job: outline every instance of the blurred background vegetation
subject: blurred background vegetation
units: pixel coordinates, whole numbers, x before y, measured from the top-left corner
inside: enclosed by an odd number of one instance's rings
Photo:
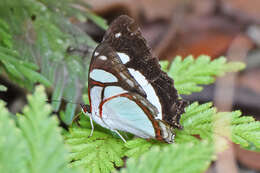
[[[256,120],[260,119],[260,29],[260,2],[256,0],[164,0],[160,1],[152,0],[65,0],[58,1],[46,0],[0,0],[0,97],[7,102],[8,109],[13,113],[20,112],[22,107],[26,104],[25,95],[34,90],[34,85],[40,83],[48,87],[48,99],[59,100],[65,99],[72,102],[82,102],[82,98],[86,103],[87,75],[92,51],[101,40],[108,23],[121,14],[127,14],[135,19],[141,27],[143,33],[154,53],[159,59],[171,61],[176,55],[186,56],[191,54],[196,57],[202,54],[210,55],[213,59],[225,54],[228,60],[242,61],[247,64],[247,68],[239,74],[233,74],[218,80],[216,84],[206,86],[202,92],[183,97],[191,101],[198,101],[202,103],[213,100],[220,111],[230,111],[234,109],[240,109],[246,114],[253,115]],[[258,153],[243,150],[234,145],[232,150],[220,157],[220,163],[224,163],[224,158],[230,157],[231,161],[225,163],[236,167],[232,170],[249,171],[260,171],[260,157]],[[53,102],[53,109],[60,113],[61,123],[65,126],[71,123],[77,105],[59,102]],[[208,172],[215,172],[214,166]]]

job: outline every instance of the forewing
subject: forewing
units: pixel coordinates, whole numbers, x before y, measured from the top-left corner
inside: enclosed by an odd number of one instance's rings
[[[89,72],[89,89],[90,103],[93,109],[92,112],[95,121],[107,128],[127,131],[136,135],[147,138],[154,137],[159,140],[163,140],[169,143],[173,141],[173,135],[172,127],[180,127],[179,123],[180,115],[183,113],[186,102],[178,98],[177,92],[173,85],[173,80],[164,73],[161,69],[157,58],[152,56],[151,52],[137,25],[127,16],[120,16],[110,25],[100,45],[94,51],[91,62]],[[91,104],[91,99],[94,102]]]
[[[118,52],[123,53],[129,56],[129,61],[124,66],[128,69],[134,69],[135,71],[135,79],[139,78],[140,81],[144,81],[142,75],[147,81],[146,83],[150,84],[155,92],[155,95],[152,91],[150,100],[148,94],[152,89],[147,89],[147,90],[142,87],[146,92],[148,99],[152,104],[156,106],[158,110],[162,115],[158,115],[159,119],[160,119],[176,127],[180,127],[179,122],[180,115],[184,112],[184,108],[186,104],[186,102],[178,98],[177,90],[173,86],[174,82],[166,73],[161,70],[157,57],[152,56],[151,52],[136,23],[132,19],[127,16],[123,15],[114,20],[107,31],[102,42],[107,44],[111,47],[114,52]],[[153,99],[154,98],[158,97],[159,102]],[[138,73],[141,73],[141,78]],[[138,83],[142,86],[142,84]]]
[[[114,51],[109,44],[105,43],[102,42],[95,50],[92,57],[90,68],[89,76],[89,80],[90,88],[95,82],[99,82],[104,86],[108,86],[110,85],[119,86],[126,90],[130,92],[134,92],[146,97],[146,94],[143,89],[140,85],[130,74],[128,70],[125,65],[120,58],[118,52]],[[93,74],[97,74],[98,75],[93,75]]]

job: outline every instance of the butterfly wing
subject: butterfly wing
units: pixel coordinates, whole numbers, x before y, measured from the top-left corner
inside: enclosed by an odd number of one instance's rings
[[[174,87],[174,82],[166,73],[161,70],[157,57],[152,56],[150,49],[142,35],[138,26],[134,21],[134,20],[125,15],[122,15],[115,20],[110,26],[104,37],[103,42],[107,43],[112,47],[114,51],[119,52],[125,53],[130,57],[130,61],[126,64],[125,64],[128,69],[135,69],[136,73],[141,73],[145,78],[152,86],[156,93],[150,92],[153,94],[147,95],[149,101],[155,105],[161,105],[161,109],[159,106],[156,106],[161,112],[160,120],[164,121],[171,125],[175,127],[180,127],[179,122],[180,116],[184,111],[184,107],[186,106],[186,102],[178,98],[177,90]]]
[[[104,127],[109,128],[130,132],[131,133],[144,138],[161,138],[158,136],[161,136],[158,122],[151,121],[157,116],[158,112],[157,108],[146,99],[146,90],[148,83],[138,83],[126,67],[119,53],[114,51],[107,43],[101,43],[94,51],[89,74],[89,94],[91,107],[92,117],[96,122]]]
[[[147,115],[147,114],[151,116],[150,112],[144,109],[140,106],[141,104],[134,99],[133,95],[132,95],[128,93],[123,93],[125,94],[115,95],[107,99],[102,102],[102,117],[105,122],[108,126],[122,131],[126,131],[136,135],[143,138],[156,138],[156,132],[153,125],[151,120],[148,118],[152,118],[148,116]]]
[[[174,127],[179,127],[179,120],[180,114],[184,112],[184,102],[178,99],[177,91],[173,86],[173,80],[168,77],[167,74],[161,71],[157,58],[152,56],[148,47],[137,26],[132,19],[126,16],[119,16],[110,26],[104,37],[103,41],[94,51],[90,67],[89,76],[89,95],[91,103],[91,108],[93,119],[98,123],[106,128],[123,130],[144,138],[154,138],[168,142],[172,142],[174,134],[171,129]]]
[[[119,85],[121,86],[127,90],[132,92],[136,92],[145,97],[146,97],[146,94],[143,89],[130,74],[125,66],[122,62],[118,54],[113,50],[109,44],[105,43],[101,43],[94,51],[90,65],[90,71],[89,75],[90,79],[89,83],[93,82],[91,81],[96,81],[104,84],[105,86],[110,85],[113,83],[118,83],[115,85]]]

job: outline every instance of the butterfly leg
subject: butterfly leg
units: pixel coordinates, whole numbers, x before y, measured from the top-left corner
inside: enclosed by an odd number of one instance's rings
[[[114,132],[126,143],[126,141],[123,137],[118,131],[114,129],[109,129]]]
[[[112,131],[115,132],[126,144],[126,141],[120,133],[115,129],[113,129],[110,127],[109,126],[104,120],[103,118],[102,120],[103,122],[107,127],[108,128]]]
[[[91,128],[91,132],[89,136],[87,137],[91,137],[93,134],[94,130],[94,126],[93,121],[91,113],[89,117],[90,118]]]
[[[82,108],[82,112],[90,118],[91,127],[92,127],[90,135],[87,137],[91,137],[93,135],[94,129],[93,120],[90,106],[85,104],[80,104],[81,108]]]

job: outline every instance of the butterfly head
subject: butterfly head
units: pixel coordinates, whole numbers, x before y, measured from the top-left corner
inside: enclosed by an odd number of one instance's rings
[[[91,110],[89,105],[84,104],[80,104],[80,105],[81,106],[83,113],[87,114],[85,113],[91,113]]]

